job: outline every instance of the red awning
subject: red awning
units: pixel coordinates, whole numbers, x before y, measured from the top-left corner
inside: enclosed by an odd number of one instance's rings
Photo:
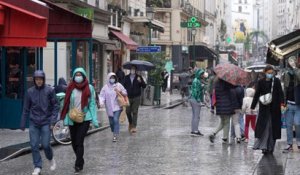
[[[59,6],[47,0],[41,0],[45,3],[51,8],[49,11],[49,20],[48,39],[61,39],[80,38],[92,38],[92,21],[73,12],[69,10]]]
[[[48,8],[33,2],[32,6],[38,6],[38,8],[46,10],[47,13],[43,12],[43,16],[39,14],[35,13],[15,4],[7,3],[9,2],[0,1],[0,14],[3,22],[0,26],[0,46],[6,46],[29,47],[45,47],[47,42],[46,37],[47,39],[48,20],[47,22]]]
[[[131,50],[136,50],[138,46],[138,44],[132,40],[132,39],[120,32],[115,31],[111,31],[114,35],[127,45],[127,48]]]

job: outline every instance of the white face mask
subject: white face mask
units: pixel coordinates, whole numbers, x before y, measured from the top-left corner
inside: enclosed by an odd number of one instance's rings
[[[74,80],[75,80],[76,83],[82,83],[83,81],[83,76],[75,76]]]
[[[135,74],[136,70],[135,72],[135,69],[131,69],[130,72],[131,74]]]
[[[114,84],[116,80],[113,78],[108,80],[110,81],[109,82],[112,84]]]

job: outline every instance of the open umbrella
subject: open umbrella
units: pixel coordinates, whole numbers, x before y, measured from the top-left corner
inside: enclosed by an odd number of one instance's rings
[[[214,69],[215,74],[216,72],[217,77],[233,85],[247,85],[251,82],[251,78],[250,73],[249,73],[245,71],[241,68],[233,64],[225,63],[221,64],[218,64]]]
[[[123,66],[124,69],[131,69],[132,66],[136,66],[137,70],[140,71],[148,71],[154,69],[155,69],[155,67],[151,62],[140,60],[132,60],[132,61],[124,63]]]

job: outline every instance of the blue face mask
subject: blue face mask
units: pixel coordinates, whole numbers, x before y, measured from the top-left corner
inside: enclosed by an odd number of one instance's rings
[[[266,78],[271,79],[273,78],[273,74],[268,74],[267,72],[266,77]]]
[[[83,81],[83,76],[75,76],[74,81],[77,83],[82,83]]]
[[[112,85],[113,84],[115,83],[115,79],[113,78],[114,79],[109,79],[109,81]]]

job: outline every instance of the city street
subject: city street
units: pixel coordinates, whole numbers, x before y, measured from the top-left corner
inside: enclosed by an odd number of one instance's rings
[[[297,174],[291,168],[289,172],[285,169],[289,160],[295,163],[298,156],[293,157],[293,155],[299,155],[298,151],[287,154],[282,154],[281,150],[284,144],[283,140],[277,143],[274,155],[262,156],[261,151],[254,151],[250,148],[253,143],[253,132],[251,132],[251,138],[249,143],[235,144],[226,145],[221,143],[221,132],[217,136],[216,141],[213,145],[208,141],[208,136],[218,124],[218,117],[211,115],[209,111],[205,107],[201,112],[200,131],[205,135],[202,137],[191,137],[190,134],[191,107],[184,107],[181,105],[172,109],[166,109],[146,107],[141,107],[138,123],[138,131],[135,135],[130,135],[127,130],[127,124],[122,124],[120,138],[118,142],[112,143],[112,135],[109,129],[92,134],[86,137],[85,144],[85,165],[82,174],[92,175],[101,174],[106,175],[133,174],[191,174],[216,175],[220,174],[225,175],[246,175],[259,174],[264,175]],[[71,146],[64,146],[60,145],[54,147],[55,157],[58,163],[57,170],[50,172],[48,163],[43,154],[44,164],[42,174],[46,175],[55,174],[73,174],[74,156]],[[29,174],[33,171],[31,154],[25,155],[8,161],[0,162],[1,174]],[[291,158],[287,160],[287,155]]]

